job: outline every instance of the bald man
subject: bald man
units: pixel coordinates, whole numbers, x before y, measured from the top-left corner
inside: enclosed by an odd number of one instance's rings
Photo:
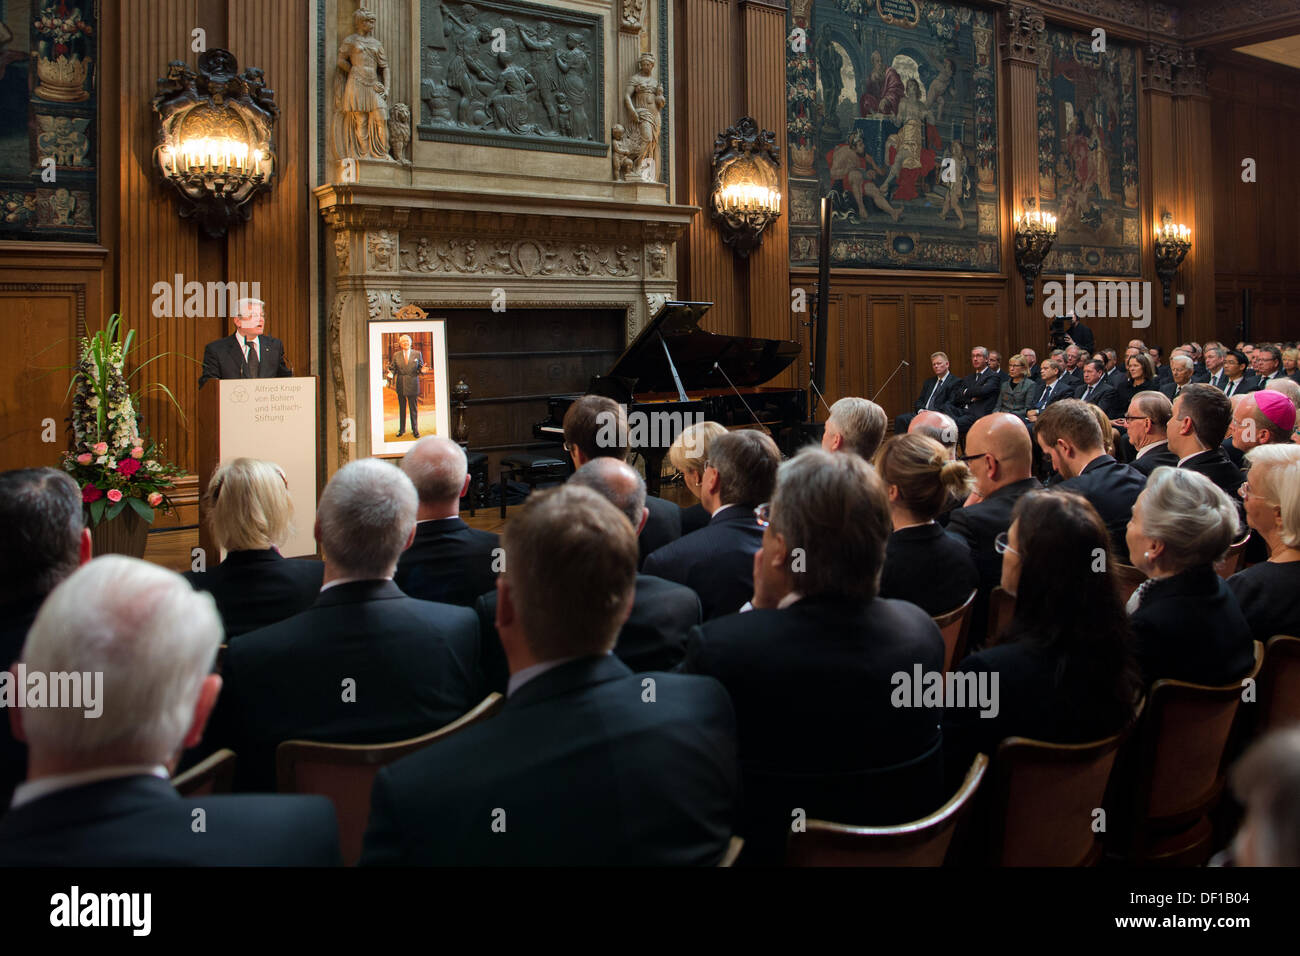
[[[967,435],[963,459],[975,477],[975,489],[965,507],[952,511],[947,530],[963,538],[971,549],[980,577],[980,591],[973,609],[969,642],[972,647],[981,646],[986,632],[988,596],[1000,582],[1002,558],[994,546],[995,538],[1010,527],[1012,510],[1021,496],[1043,486],[1032,474],[1032,446],[1028,431],[1020,418],[1009,413],[993,413],[975,421]]]
[[[953,418],[941,412],[928,410],[920,413],[912,420],[907,429],[908,434],[921,433],[938,441],[948,449],[951,457],[955,457],[958,434],[958,427]]]
[[[408,596],[424,600],[471,607],[482,593],[494,588],[499,567],[500,543],[498,534],[471,528],[459,517],[460,500],[469,486],[466,454],[458,444],[442,437],[426,436],[418,441],[404,457],[401,467],[416,487],[418,502],[416,533],[411,545],[399,558],[394,581]]]
[[[613,653],[634,672],[671,670],[684,658],[688,631],[703,621],[699,596],[690,587],[638,572],[632,609],[618,636]],[[645,484],[641,475],[624,461],[606,456],[591,459],[579,468],[565,484],[589,487],[608,500],[626,516],[639,536],[642,532],[649,516]],[[495,588],[480,596],[476,604],[481,630],[481,661],[489,691],[507,692],[509,669],[495,624],[498,596]]]

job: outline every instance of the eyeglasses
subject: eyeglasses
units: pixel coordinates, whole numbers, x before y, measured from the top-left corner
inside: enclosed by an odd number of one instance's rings
[[[1020,553],[1009,545],[1008,532],[1005,531],[998,534],[994,540],[995,550],[998,555],[1004,555],[1009,552],[1019,557]]]
[[[754,508],[753,512],[757,522],[760,527],[767,528],[770,524],[770,503],[762,503]]]
[[[1142,416],[1128,415],[1122,420],[1129,422],[1138,420],[1147,421],[1151,421],[1151,418],[1147,416]]]
[[[957,456],[957,460],[963,462],[968,462],[974,460],[981,459],[992,454],[990,453],[975,453],[959,456]],[[993,461],[998,461],[995,456]]]

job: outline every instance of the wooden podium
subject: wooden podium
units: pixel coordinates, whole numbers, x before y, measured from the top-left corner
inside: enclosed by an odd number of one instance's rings
[[[199,389],[198,448],[200,503],[200,547],[205,550],[207,568],[213,568],[222,557],[212,537],[203,508],[209,482],[218,464],[245,456],[277,463],[285,473],[293,505],[292,534],[280,551],[286,557],[314,555],[317,549],[313,533],[317,492],[317,380],[313,377],[210,380]]]

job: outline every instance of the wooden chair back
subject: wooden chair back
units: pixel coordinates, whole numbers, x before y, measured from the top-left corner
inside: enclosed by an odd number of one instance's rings
[[[942,865],[958,826],[968,813],[987,771],[989,761],[985,754],[977,754],[960,788],[944,805],[929,815],[905,824],[881,827],[854,826],[818,820],[808,820],[805,832],[791,834],[785,860],[788,866],[843,866],[922,867]]]
[[[1260,712],[1260,719],[1257,725],[1257,733],[1262,734],[1289,724],[1300,723],[1300,637],[1278,635],[1271,638],[1267,643],[1258,681]]]
[[[1226,580],[1241,569],[1244,557],[1244,552],[1251,537],[1249,530],[1240,540],[1232,544],[1222,558],[1215,563],[1215,569],[1219,576]]]
[[[997,645],[1010,625],[1014,616],[1015,606],[1015,597],[1000,586],[994,588],[990,594],[989,603],[989,618],[985,646],[990,647]]]
[[[949,671],[964,658],[972,611],[978,590],[972,590],[963,604],[954,610],[932,618],[943,636],[945,650],[944,671]]]
[[[345,864],[352,865],[360,858],[365,830],[369,816],[371,794],[374,778],[382,767],[454,734],[495,714],[505,701],[500,693],[492,693],[462,717],[430,733],[400,741],[377,744],[337,744],[300,740],[283,741],[276,749],[277,788],[280,793],[319,794],[329,797],[335,806],[339,827],[340,848]]]
[[[236,755],[231,749],[221,749],[186,771],[172,778],[173,786],[182,797],[194,797],[218,794],[227,794],[231,792],[236,765]]]

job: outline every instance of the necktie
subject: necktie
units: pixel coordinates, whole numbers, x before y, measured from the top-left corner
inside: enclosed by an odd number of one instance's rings
[[[1040,411],[1044,409],[1050,396],[1053,386],[1051,385],[1045,388],[1043,392],[1037,407]]]
[[[246,356],[250,374],[249,378],[255,378],[259,377],[260,365],[256,347],[253,341],[246,341],[246,347],[247,351]]]
[[[931,409],[935,394],[942,383],[943,379],[936,380],[936,382],[929,396],[925,405],[925,409],[927,410]]]
[[[1233,382],[1229,382],[1225,389],[1225,394],[1229,397],[1231,397],[1236,387],[1237,387],[1237,383]]]
[[[1089,386],[1085,391],[1082,400],[1086,403],[1088,400],[1094,387],[1095,386]]]

